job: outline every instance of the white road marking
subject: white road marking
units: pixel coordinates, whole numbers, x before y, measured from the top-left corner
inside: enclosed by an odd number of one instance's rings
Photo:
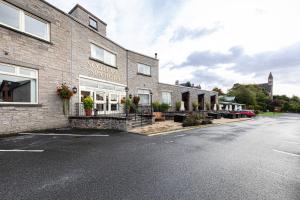
[[[21,135],[31,135],[46,136],[65,136],[80,137],[107,137],[110,135],[90,135],[74,134],[62,134],[48,133],[50,134],[44,133],[46,134],[40,133],[41,134],[37,133],[18,133]]]
[[[173,137],[182,137],[186,136],[186,134],[182,134],[180,135],[176,135]]]
[[[300,157],[300,155],[298,154],[291,153],[287,152],[274,149],[273,150],[273,151],[284,154],[292,156],[295,156]]]
[[[300,145],[300,143],[291,141],[285,141],[288,143],[293,144]]]
[[[174,141],[165,141],[166,144],[170,143],[174,143]]]
[[[41,153],[45,151],[43,150],[26,150],[14,149],[12,150],[0,150],[0,152],[28,152],[37,153]]]

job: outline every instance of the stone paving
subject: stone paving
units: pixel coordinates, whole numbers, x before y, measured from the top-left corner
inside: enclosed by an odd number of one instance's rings
[[[182,127],[182,123],[180,123],[168,120],[167,121],[159,122],[155,122],[154,124],[142,127],[138,127],[130,130],[130,132],[139,134],[144,135],[153,135],[166,132],[170,132],[180,130],[186,130],[196,128],[201,128],[209,126],[219,125],[228,123],[245,121],[251,119],[249,118],[227,119],[223,118],[221,119],[217,119],[213,120],[213,124],[209,125],[203,125],[191,127]]]

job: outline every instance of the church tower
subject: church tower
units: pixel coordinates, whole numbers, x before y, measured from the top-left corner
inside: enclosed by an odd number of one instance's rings
[[[272,100],[273,100],[273,76],[271,72],[270,73],[268,79],[268,84],[270,89],[270,93],[269,94]]]

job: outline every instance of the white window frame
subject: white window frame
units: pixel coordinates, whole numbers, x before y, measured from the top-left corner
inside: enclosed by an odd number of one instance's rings
[[[104,63],[115,68],[119,68],[117,66],[117,54],[107,50],[104,48],[100,47],[100,46],[93,43],[91,43],[90,46],[91,52],[90,57],[91,55],[91,58]],[[97,58],[93,56],[93,47],[98,48],[104,51],[103,60],[101,59],[103,58]],[[109,63],[105,62],[105,53],[111,54],[111,55],[115,56],[115,62],[113,66],[111,63]]]
[[[140,105],[145,106],[150,106],[151,102],[151,93],[150,95],[151,91],[148,89],[138,89],[137,92],[137,96],[144,95],[148,95],[149,97],[149,103],[147,104],[143,104],[139,103]],[[148,92],[145,92],[146,90]],[[144,92],[142,92],[143,90]]]
[[[172,93],[168,91],[163,91],[161,92],[162,98],[162,103],[164,103],[168,104],[170,107],[172,104]],[[168,93],[170,96],[170,102],[166,103],[167,102],[164,102],[163,95],[163,93]]]
[[[35,92],[36,102],[0,102],[0,104],[13,104],[17,105],[24,104],[33,105],[37,105],[39,102],[39,90],[38,92],[39,85],[39,81],[38,77],[39,72],[38,70],[24,67],[17,66],[5,64],[0,63],[0,74],[6,75],[19,77],[26,78],[35,79],[36,83],[36,88]],[[36,75],[34,76],[20,74],[20,69],[31,70],[36,72]],[[5,72],[1,71],[1,66],[15,67],[15,73],[13,73]]]
[[[138,63],[138,73],[143,75],[150,76],[151,76],[152,72],[152,67],[149,65],[144,64],[140,63]],[[141,71],[141,67],[149,67],[149,74],[145,73],[144,72],[142,69]]]
[[[50,24],[44,20],[43,20],[40,18],[22,10],[8,3],[1,0],[0,1],[0,3],[3,4],[4,4],[15,9],[19,11],[19,28],[16,28],[4,23],[3,24],[0,20],[0,24],[2,25],[10,28],[33,36],[49,42],[50,40]],[[47,25],[47,34],[46,38],[41,37],[39,36],[25,31],[25,15],[26,15],[39,21]]]

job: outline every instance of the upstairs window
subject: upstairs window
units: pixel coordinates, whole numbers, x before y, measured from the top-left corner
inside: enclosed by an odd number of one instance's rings
[[[111,66],[116,67],[116,55],[100,47],[93,44],[91,44],[91,56],[92,58],[100,61]]]
[[[143,64],[138,64],[138,73],[144,75],[151,76],[151,66]]]
[[[0,24],[17,30],[23,32],[27,33],[34,36],[48,41],[50,40],[49,32],[49,23],[48,23],[21,10],[1,0],[0,1]]]
[[[98,28],[98,26],[97,21],[91,18],[89,20],[89,25],[93,28],[97,30]]]
[[[13,28],[18,29],[20,28],[20,10],[3,2],[4,1],[0,1],[0,22],[1,24],[6,25]]]

